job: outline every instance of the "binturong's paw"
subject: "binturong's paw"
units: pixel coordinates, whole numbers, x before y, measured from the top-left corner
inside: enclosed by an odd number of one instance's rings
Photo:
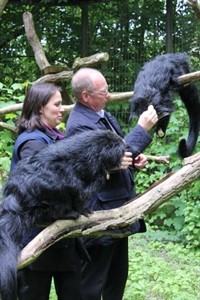
[[[80,215],[80,213],[76,211],[72,211],[74,210],[71,211],[67,213],[65,218],[68,219],[76,220]]]
[[[84,208],[83,210],[82,208],[81,214],[87,217],[92,213],[92,210],[88,208]]]

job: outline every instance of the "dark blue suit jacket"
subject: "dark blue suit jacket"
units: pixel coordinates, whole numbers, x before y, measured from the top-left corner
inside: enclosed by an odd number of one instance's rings
[[[88,200],[86,206],[93,210],[105,210],[115,208],[121,206],[131,199],[135,197],[133,175],[134,169],[130,168],[126,170],[113,171],[105,187],[99,192],[95,194],[92,198]],[[105,126],[100,117],[96,112],[80,103],[78,101],[67,119],[66,133],[67,137],[88,130],[105,129]],[[150,135],[139,125],[136,125],[124,139],[127,143],[128,149],[132,152],[134,157],[143,152],[145,148],[149,145],[152,139]],[[131,233],[144,232],[146,228],[143,220],[139,220],[130,226],[117,230],[117,232],[121,232],[130,231]],[[91,239],[86,239],[86,246],[91,246],[100,243],[104,245],[108,244],[114,240],[110,237],[101,237],[103,238]],[[108,120],[118,135],[123,136],[120,126],[115,118],[107,112],[105,112],[105,116]],[[84,145],[83,150],[84,152]]]

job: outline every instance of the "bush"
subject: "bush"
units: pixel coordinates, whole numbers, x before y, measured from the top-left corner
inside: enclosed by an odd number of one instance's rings
[[[129,273],[124,295],[123,300],[189,300],[197,300],[200,293],[200,281],[199,283],[200,269],[199,263],[200,257],[200,252],[183,248],[180,244],[169,243],[165,244],[153,239],[155,233],[149,228],[148,232],[144,234],[137,234],[129,237]],[[54,286],[52,285],[50,300],[55,300],[57,299]]]
[[[181,245],[170,243],[165,244],[161,242],[154,241],[150,238],[148,233],[144,234],[138,234],[129,238],[129,274],[124,297],[123,300],[150,300],[197,300],[200,293],[199,277],[200,273],[200,267],[198,263],[200,256],[199,251],[193,251],[183,248]],[[151,232],[151,236],[153,236],[154,232]]]
[[[10,169],[10,163],[14,141],[16,137],[15,133],[1,126],[0,135],[1,135],[0,144],[0,182],[2,182],[6,177]],[[2,83],[0,83],[0,108],[3,108],[18,103],[22,103],[24,98],[24,87],[26,87],[28,83],[20,84],[16,83],[11,85],[11,87],[7,87]],[[15,127],[16,120],[19,116],[19,112],[10,112],[12,113],[8,113],[1,117],[1,121],[5,124],[6,124],[12,127]]]

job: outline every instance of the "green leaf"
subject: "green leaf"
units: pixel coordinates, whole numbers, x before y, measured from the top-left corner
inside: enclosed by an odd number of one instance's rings
[[[23,85],[20,83],[15,83],[10,86],[14,89],[12,90],[19,90],[17,89],[22,90]]]

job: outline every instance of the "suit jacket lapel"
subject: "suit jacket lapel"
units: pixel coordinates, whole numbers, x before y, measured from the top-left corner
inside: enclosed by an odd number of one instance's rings
[[[109,113],[105,111],[105,116],[108,120],[116,132],[116,133],[122,137],[123,137],[123,134],[121,129],[116,119]]]

